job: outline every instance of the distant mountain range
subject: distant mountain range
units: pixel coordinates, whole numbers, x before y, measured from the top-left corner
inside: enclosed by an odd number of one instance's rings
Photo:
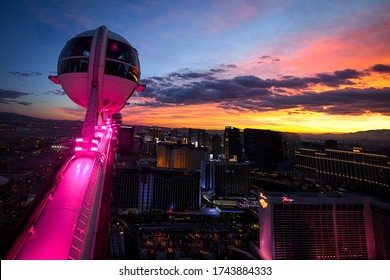
[[[71,124],[75,124],[76,123],[81,125],[82,121],[66,120],[61,120],[45,119],[33,117],[25,115],[21,115],[16,113],[2,112],[0,112],[0,122],[7,123],[16,123],[25,122],[46,123],[54,123]]]
[[[380,130],[375,130],[361,131],[352,133],[336,134],[331,133],[319,134],[301,134],[302,140],[326,140],[331,139],[336,140],[342,142],[368,143],[377,143],[381,142],[381,143],[389,145],[390,143],[390,129],[384,129]]]
[[[329,139],[336,140],[342,142],[354,142],[358,143],[362,142],[367,143],[381,143],[389,145],[390,143],[390,129],[382,129],[380,130],[375,130],[361,131],[352,133],[336,134],[332,133],[318,134],[312,134],[300,133],[302,140],[312,140],[323,141]],[[27,122],[48,123],[79,124],[83,121],[58,120],[37,118],[29,116],[14,113],[0,112],[0,122],[12,123],[13,122]],[[223,130],[207,130],[208,133],[213,134],[218,134],[223,135]],[[149,126],[135,125],[136,129],[147,129]],[[187,132],[189,128],[178,128],[178,131]],[[161,128],[164,130],[169,130],[169,128]]]

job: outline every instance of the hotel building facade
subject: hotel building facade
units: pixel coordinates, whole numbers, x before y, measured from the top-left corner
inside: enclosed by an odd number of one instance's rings
[[[359,150],[352,151],[330,150],[326,150],[322,152],[310,149],[301,149],[295,151],[295,169],[310,173],[321,179],[331,182],[337,183],[363,191],[374,194],[384,195],[390,198],[390,165],[387,156],[383,155],[364,153]]]
[[[292,259],[301,260],[312,259],[334,260],[353,259],[390,259],[390,203],[376,198],[351,194],[338,194],[298,193],[290,194],[272,193],[268,194],[260,193],[259,224],[260,229],[259,240],[259,258],[269,260]]]

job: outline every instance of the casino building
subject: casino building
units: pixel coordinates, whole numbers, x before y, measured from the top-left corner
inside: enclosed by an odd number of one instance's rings
[[[258,253],[259,259],[278,260],[293,259],[297,260],[320,259],[326,260],[377,259],[390,259],[390,203],[376,198],[351,194],[338,194],[300,193],[289,194],[275,193],[266,194],[260,192],[259,225],[260,229]]]
[[[354,151],[330,150],[329,149],[322,152],[310,149],[301,149],[295,151],[295,169],[309,173],[323,180],[336,183],[355,188],[368,193],[383,196],[390,197],[390,164],[386,155],[373,154],[361,152],[361,150],[356,148]]]

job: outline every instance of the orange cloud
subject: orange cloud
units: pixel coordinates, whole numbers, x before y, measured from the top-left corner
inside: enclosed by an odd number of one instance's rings
[[[367,113],[359,116],[339,115],[329,115],[322,113],[303,111],[298,108],[294,109],[270,111],[268,112],[254,112],[248,111],[241,113],[237,113],[237,111],[220,109],[217,104],[208,104],[204,105],[195,105],[155,108],[149,108],[141,106],[131,106],[122,110],[123,122],[128,124],[169,127],[186,127],[212,129],[224,129],[225,126],[234,126],[241,129],[248,128],[270,129],[284,131],[305,133],[346,132],[351,132],[381,128],[390,128],[390,116],[385,116],[378,114]]]

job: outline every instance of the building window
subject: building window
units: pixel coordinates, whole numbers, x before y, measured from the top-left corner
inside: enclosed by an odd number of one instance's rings
[[[106,56],[105,74],[125,78],[133,81],[138,83],[140,74],[139,71],[140,68],[137,51],[129,45],[119,41],[109,39],[108,42]]]
[[[127,64],[122,63],[114,61],[106,60],[105,67],[105,74],[119,77],[128,79],[137,83],[139,79],[139,75],[137,69]]]
[[[59,75],[66,73],[79,72],[88,72],[88,68],[90,52],[91,47],[92,37],[77,37],[67,42],[67,43],[61,52],[58,63],[57,70]]]

